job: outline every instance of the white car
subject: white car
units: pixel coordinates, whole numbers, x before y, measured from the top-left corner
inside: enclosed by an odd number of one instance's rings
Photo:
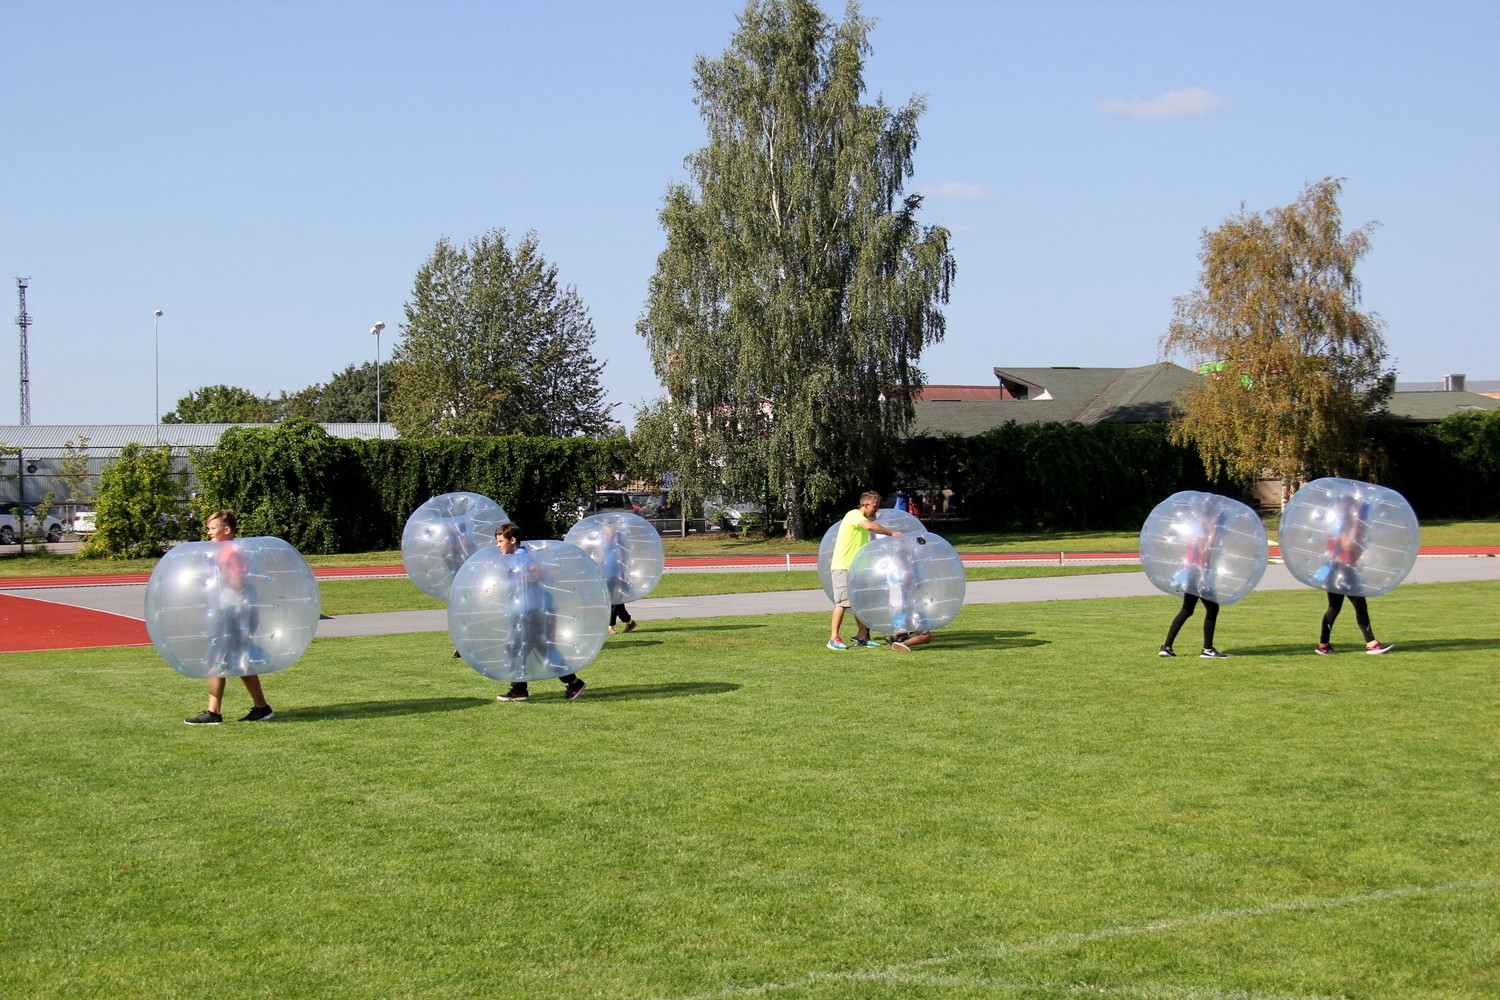
[[[44,535],[47,542],[57,542],[61,540],[63,531],[62,521],[48,513],[44,515],[39,528],[36,508],[31,505],[26,505],[21,508],[24,519],[28,538]],[[7,545],[17,543],[18,535],[15,516],[9,513],[0,514],[0,544]]]
[[[96,531],[96,513],[92,510],[81,510],[74,513],[72,520],[72,532],[79,535],[90,534]]]
[[[739,533],[747,529],[763,529],[767,522],[767,512],[764,504],[752,502],[732,502],[721,495],[704,498],[703,503],[704,516],[710,524],[717,524],[722,532]]]

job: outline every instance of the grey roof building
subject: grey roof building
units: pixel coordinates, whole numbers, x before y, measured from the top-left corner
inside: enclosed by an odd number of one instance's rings
[[[965,436],[981,433],[1012,421],[1023,424],[1056,421],[1145,423],[1168,420],[1173,395],[1199,378],[1194,372],[1175,364],[1166,362],[1129,368],[1089,368],[1069,366],[1038,368],[993,368],[999,387],[999,398],[975,399],[950,391],[941,394],[949,398],[928,398],[927,392],[915,402],[916,417],[910,435],[956,433]]]
[[[0,455],[0,505],[37,501],[48,492],[54,493],[54,502],[66,508],[85,502],[92,485],[127,444],[166,445],[172,449],[174,466],[186,470],[191,449],[214,447],[230,427],[270,427],[274,424],[146,424],[142,425],[0,425],[0,446],[10,453]],[[366,439],[398,437],[393,426],[386,423],[329,423],[320,425],[333,437]],[[85,452],[84,494],[75,498],[69,479],[58,478],[70,453],[77,455]]]
[[[0,446],[12,448],[63,448],[86,437],[90,451],[118,450],[128,444],[165,444],[176,448],[213,447],[230,427],[269,428],[275,424],[181,424],[96,425],[0,425]],[[398,436],[391,423],[326,423],[321,425],[332,437],[366,439],[382,438],[392,439]]]
[[[1194,384],[1201,376],[1191,370],[1168,362],[1128,368],[1059,366],[1040,368],[993,368],[999,386],[929,385],[914,402],[915,418],[909,436],[952,434],[971,437],[1010,422],[1031,423],[1054,421],[1144,423],[1170,420],[1173,395]],[[1385,409],[1388,419],[1428,424],[1462,411],[1500,409],[1500,399],[1463,389],[1463,376],[1450,376],[1446,391],[1443,383],[1401,383]],[[1475,381],[1468,384],[1481,389],[1497,383]]]

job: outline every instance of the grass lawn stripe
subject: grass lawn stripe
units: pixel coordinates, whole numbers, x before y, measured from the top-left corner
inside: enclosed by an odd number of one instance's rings
[[[139,648],[0,657],[0,993],[29,997],[678,997],[788,982],[785,998],[1066,996],[1079,984],[1126,994],[1478,998],[1500,994],[1500,913],[1492,886],[1223,920],[1198,915],[1492,879],[1500,872],[1500,703],[1495,680],[1500,584],[1406,586],[1371,603],[1378,634],[1398,647],[1386,657],[1311,655],[1322,602],[1311,592],[1258,593],[1220,614],[1222,661],[1158,660],[1154,651],[1177,604],[1170,597],[967,608],[932,646],[912,652],[822,650],[826,615],[664,621],[601,654],[577,703],[546,683],[529,705],[495,703],[496,686],[461,665],[442,634],[317,640],[298,666],[265,678],[277,722],[196,729],[177,720],[200,709],[203,689]],[[848,979],[941,955],[943,982]],[[1121,934],[1022,952],[1017,944],[1179,921],[1170,933]],[[246,710],[244,691],[230,689],[227,718]],[[1341,618],[1334,642],[1358,634]]]

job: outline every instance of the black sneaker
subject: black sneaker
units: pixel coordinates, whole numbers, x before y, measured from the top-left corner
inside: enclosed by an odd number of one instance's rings
[[[196,716],[184,719],[185,723],[191,725],[219,725],[222,721],[222,714],[216,713],[206,710]]]
[[[1228,654],[1225,654],[1212,647],[1203,649],[1200,654],[1200,658],[1213,659],[1228,658]]]
[[[238,721],[243,722],[253,722],[266,721],[274,718],[274,712],[269,705],[261,707],[254,707],[243,717]]]
[[[586,683],[582,679],[578,679],[566,686],[565,697],[568,700],[573,700],[578,698],[586,687]]]
[[[1159,650],[1159,657],[1176,657],[1175,653],[1170,645],[1162,645]]]
[[[461,658],[461,654],[459,650],[455,649],[452,655],[452,658]]]
[[[529,690],[525,685],[517,684],[513,686],[504,694],[497,696],[497,700],[509,702],[524,702],[529,700]]]

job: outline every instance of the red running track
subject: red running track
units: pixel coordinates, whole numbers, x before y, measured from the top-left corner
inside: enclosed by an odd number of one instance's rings
[[[146,645],[150,642],[144,622],[138,619],[77,607],[4,594],[0,594],[0,653],[126,645]]]

